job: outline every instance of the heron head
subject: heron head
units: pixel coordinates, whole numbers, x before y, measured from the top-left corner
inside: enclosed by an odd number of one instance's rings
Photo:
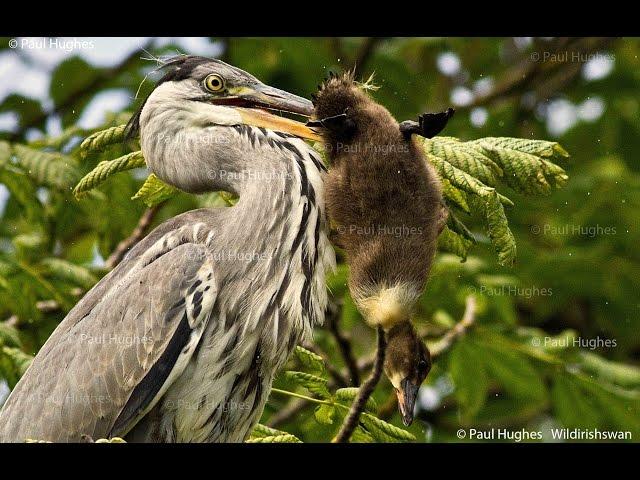
[[[414,407],[420,386],[429,373],[432,364],[430,353],[423,341],[418,336],[412,324],[408,321],[397,324],[387,332],[387,346],[384,367],[385,373],[393,385],[396,391],[400,412],[404,423],[407,427],[412,423]]]
[[[130,121],[128,131],[130,136],[138,133],[142,114],[150,104],[170,105],[177,102],[194,107],[201,106],[208,115],[209,120],[218,120],[220,125],[238,124],[240,123],[290,133],[303,138],[318,140],[318,135],[303,124],[277,114],[287,113],[310,117],[313,113],[313,105],[311,101],[285,91],[266,85],[250,74],[223,61],[199,56],[183,55],[167,61],[161,68],[165,73],[156,85],[154,90]]]
[[[262,158],[254,149],[267,148],[255,144],[250,137],[244,138],[228,127],[247,125],[290,134],[299,138],[319,140],[319,136],[303,123],[281,115],[290,113],[308,118],[313,112],[312,101],[265,84],[247,72],[219,60],[196,56],[180,56],[166,62],[161,68],[164,74],[138,111],[129,122],[128,138],[140,133],[142,149],[150,169],[163,180],[187,191],[196,192],[209,190],[214,171],[247,168],[249,160]],[[218,176],[216,187],[235,191],[237,185],[221,184]],[[206,169],[211,169],[208,179]],[[252,166],[260,167],[255,161]]]

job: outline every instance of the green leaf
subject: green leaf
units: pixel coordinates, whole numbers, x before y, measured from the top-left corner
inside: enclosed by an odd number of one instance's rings
[[[592,379],[583,377],[579,375],[575,375],[576,379],[580,384],[586,395],[591,396],[597,403],[604,418],[605,427],[611,430],[630,431],[633,438],[637,438],[640,433],[640,394],[636,391],[629,392],[621,389],[612,388],[602,383],[597,383]]]
[[[126,124],[99,131],[86,138],[81,144],[80,148],[83,156],[85,156],[89,153],[102,151],[107,147],[117,143],[121,143],[124,141],[126,130]]]
[[[141,151],[136,151],[113,160],[100,162],[93,170],[83,177],[75,187],[73,192],[76,198],[80,198],[85,193],[95,188],[114,174],[132,169],[147,166]]]
[[[63,190],[67,190],[73,186],[78,180],[80,175],[73,158],[62,154],[46,152],[21,145],[16,144],[13,148],[13,152],[17,160],[17,164],[32,178],[39,184],[46,185]]]
[[[5,165],[10,161],[12,153],[11,148],[11,144],[8,142],[4,141],[0,141],[0,168],[4,167],[4,165]]]
[[[88,131],[76,125],[72,125],[64,129],[61,134],[53,137],[45,137],[29,142],[29,146],[36,149],[47,148],[52,148],[58,150],[62,150],[68,143],[72,139],[76,137],[83,137],[87,135]]]
[[[478,205],[484,216],[490,239],[497,253],[500,264],[510,266],[515,262],[516,252],[515,240],[509,228],[507,219],[504,213],[504,206],[513,207],[513,202],[493,188],[499,180],[520,191],[530,194],[548,194],[553,187],[562,187],[566,182],[568,177],[562,168],[549,160],[554,157],[569,156],[556,142],[550,142],[522,139],[490,137],[469,142],[462,142],[452,137],[436,137],[432,139],[423,139],[423,145],[427,159],[435,168],[442,180],[443,194],[448,203],[469,213],[469,196],[475,197],[474,205]],[[446,235],[441,241],[441,248],[465,258],[468,247],[450,235]],[[465,232],[456,228],[450,223],[449,228],[465,238]]]
[[[602,425],[603,421],[600,410],[596,402],[589,396],[584,394],[578,383],[568,374],[559,374],[554,376],[553,386],[551,390],[551,397],[555,414],[561,423],[568,428],[596,428]]]
[[[11,94],[4,98],[4,99],[0,105],[0,113],[9,112],[15,112],[19,117],[19,125],[22,129],[28,125],[39,126],[32,123],[39,119],[45,119],[44,113],[40,101],[17,94]]]
[[[363,412],[360,417],[360,421],[377,441],[386,442],[399,442],[415,441],[416,439],[413,434],[403,429],[386,422],[369,413]]]
[[[311,392],[323,398],[330,398],[330,394],[327,387],[327,380],[323,378],[305,372],[293,371],[285,371],[285,378],[290,381],[305,388]]]
[[[483,145],[490,145],[499,149],[510,149],[530,154],[541,157],[556,158],[566,158],[570,156],[557,142],[507,137],[484,137],[484,138],[467,143]]]
[[[509,227],[507,219],[502,205],[495,191],[485,194],[484,212],[488,233],[491,241],[498,255],[498,261],[500,265],[511,266],[515,263],[516,255],[516,244],[514,236]]]
[[[442,251],[452,253],[460,257],[464,261],[466,260],[468,251],[473,244],[471,241],[445,227],[438,238],[438,248]]]
[[[466,213],[471,213],[468,203],[467,197],[467,193],[453,186],[450,181],[446,178],[441,178],[443,193],[444,198],[451,204],[455,206]]]
[[[24,209],[25,215],[27,219],[40,223],[43,221],[44,213],[42,205],[36,195],[36,188],[26,175],[11,165],[7,165],[3,168],[0,168],[0,183],[5,185],[13,197]]]
[[[611,361],[603,358],[591,352],[581,351],[579,355],[581,360],[581,367],[586,371],[597,375],[601,380],[628,388],[633,388],[640,387],[640,368],[633,365],[627,365]]]
[[[336,407],[333,405],[322,404],[317,407],[314,412],[314,416],[317,421],[322,424],[329,425],[333,424],[335,412],[336,412]]]
[[[174,196],[181,191],[178,189],[165,183],[155,176],[155,174],[150,174],[142,186],[132,198],[133,200],[140,199],[149,207],[153,207]]]
[[[505,345],[498,336],[483,334],[481,342],[484,351],[482,353],[486,370],[490,377],[497,381],[509,395],[518,398],[527,398],[539,402],[545,401],[547,396],[546,388],[541,376],[533,366],[527,356]]]
[[[336,266],[336,270],[327,274],[327,288],[335,297],[340,298],[346,293],[347,289],[348,278],[349,270],[348,265],[341,263]]]
[[[466,226],[454,213],[450,211],[447,220],[447,227],[453,232],[461,236],[465,239],[475,244],[476,240],[474,236],[470,230]]]
[[[19,348],[23,345],[20,339],[18,330],[15,327],[11,326],[4,322],[0,322],[0,346],[5,346]]]
[[[445,159],[429,154],[427,156],[428,160],[432,163],[441,177],[445,178],[454,186],[466,192],[480,196],[484,196],[488,192],[494,190],[493,188],[486,185],[479,180],[448,162]]]
[[[297,346],[294,351],[299,361],[308,369],[315,373],[323,373],[325,369],[324,361],[321,356],[302,347],[301,346]]]
[[[353,432],[350,439],[350,443],[373,443],[377,440],[366,430],[362,426],[358,425]]]
[[[22,376],[27,369],[31,363],[34,357],[24,352],[20,348],[4,346],[2,348],[2,352],[6,357],[10,359],[13,364],[18,377],[18,378]]]
[[[42,260],[41,264],[45,269],[46,274],[56,279],[67,281],[85,289],[88,290],[93,287],[98,280],[98,278],[86,268],[59,258],[50,257]]]
[[[531,195],[548,195],[553,187],[562,187],[566,182],[568,177],[562,168],[540,157],[551,157],[556,152],[565,152],[557,143],[513,138],[490,138],[477,139],[471,143],[482,148],[504,171],[503,179],[507,185],[515,189]]]
[[[454,394],[461,407],[462,415],[468,420],[472,419],[478,412],[484,404],[486,400],[489,385],[482,352],[478,351],[477,347],[466,338],[463,338],[454,345],[449,357],[449,372],[455,386],[455,390]]]
[[[254,428],[251,434],[251,438],[258,438],[272,436],[286,435],[289,433],[261,424],[257,424]]]
[[[76,122],[84,107],[87,103],[92,92],[92,87],[99,78],[102,72],[78,56],[74,56],[63,61],[55,68],[51,75],[49,93],[54,103],[55,109],[63,105],[67,106],[62,116],[62,122],[64,127]]]
[[[302,443],[297,437],[291,434],[282,434],[284,435],[270,436],[253,438],[249,438],[245,443]]]
[[[450,137],[434,137],[433,139],[424,139],[424,147],[426,152],[437,157],[444,159],[449,163],[473,176],[488,185],[495,186],[502,175],[502,171],[496,163],[484,154],[481,149],[475,149],[470,146],[468,142],[461,142]]]
[[[360,389],[356,387],[339,388],[335,393],[335,399],[346,406],[350,406],[356,398]],[[365,410],[373,414],[377,414],[378,410],[378,405],[373,397],[369,397],[367,401],[365,406]]]

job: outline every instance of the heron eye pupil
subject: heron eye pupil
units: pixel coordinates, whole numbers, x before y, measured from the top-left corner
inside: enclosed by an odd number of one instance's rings
[[[213,92],[217,92],[221,91],[224,87],[224,82],[222,78],[218,75],[212,74],[205,79],[204,83],[204,87],[208,90]]]

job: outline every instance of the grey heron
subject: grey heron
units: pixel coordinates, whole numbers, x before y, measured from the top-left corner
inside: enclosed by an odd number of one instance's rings
[[[184,55],[166,63],[164,75],[130,123],[130,133],[139,132],[142,150],[150,170],[163,180],[187,192],[228,191],[239,195],[239,202],[231,208],[193,210],[164,222],[135,246],[119,264],[83,297],[53,332],[11,394],[0,413],[0,441],[23,441],[27,438],[55,441],[79,441],[84,434],[94,438],[122,436],[131,441],[184,442],[236,442],[245,440],[262,413],[275,374],[297,343],[322,321],[327,300],[324,275],[336,263],[327,235],[323,186],[324,167],[319,156],[303,139],[318,137],[302,124],[270,112],[279,111],[310,116],[314,110],[310,101],[266,85],[244,71],[214,59]]]

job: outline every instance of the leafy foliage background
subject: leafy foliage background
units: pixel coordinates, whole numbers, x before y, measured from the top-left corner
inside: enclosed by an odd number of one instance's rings
[[[478,305],[474,325],[439,356],[421,392],[418,418],[406,432],[396,411],[392,389],[386,380],[380,384],[352,441],[458,441],[456,430],[467,427],[542,430],[548,439],[550,427],[626,430],[640,440],[640,337],[639,258],[636,250],[640,178],[636,156],[640,148],[638,41],[595,38],[511,39],[210,39],[212,51],[268,83],[307,97],[327,72],[356,64],[364,77],[374,70],[380,89],[373,95],[401,120],[448,107],[461,91],[475,92],[468,104],[459,105],[445,133],[461,140],[443,137],[424,144],[430,159],[446,179],[447,201],[465,227],[450,221],[415,321],[427,341],[433,345],[460,321],[468,295],[475,295]],[[74,55],[53,68],[49,90],[51,106],[13,93],[0,102],[0,112],[13,112],[19,119],[16,129],[0,132],[0,182],[9,193],[0,227],[0,375],[11,388],[53,329],[83,293],[108,271],[111,256],[146,215],[151,227],[183,211],[204,206],[225,206],[229,199],[217,194],[190,196],[149,181],[136,145],[115,143],[91,150],[82,140],[99,131],[124,124],[135,105],[134,96],[145,75],[156,66],[137,51],[112,68],[99,68]],[[278,377],[261,423],[250,441],[330,441],[355,394],[353,388],[366,374],[375,342],[374,333],[364,325],[345,288],[346,268],[341,262],[337,275],[330,280],[334,309],[325,326],[315,332],[314,344],[297,350],[285,372]],[[551,106],[559,100],[579,104],[593,97],[599,98],[606,108],[600,117],[580,121],[563,132],[548,131]],[[131,106],[106,116],[103,124],[89,130],[77,127],[77,119],[96,96],[115,88],[131,92]],[[613,57],[613,71],[600,79],[584,76],[586,59],[597,54]],[[506,157],[502,137],[557,140],[571,155],[569,159],[553,142],[536,152],[527,151],[527,142],[507,145]],[[462,67],[447,76],[435,67],[450,53],[455,53]],[[64,130],[61,135],[47,135],[49,118],[58,117]],[[144,47],[156,54],[174,54],[176,46],[155,47],[152,39]],[[502,210],[511,230],[500,229],[499,239],[484,227],[489,223],[505,225]],[[567,60],[539,61],[551,52],[570,52]],[[589,342],[608,339],[608,346],[591,346]],[[139,96],[146,96],[152,84],[144,83]],[[486,122],[470,121],[477,115],[486,116]]]

